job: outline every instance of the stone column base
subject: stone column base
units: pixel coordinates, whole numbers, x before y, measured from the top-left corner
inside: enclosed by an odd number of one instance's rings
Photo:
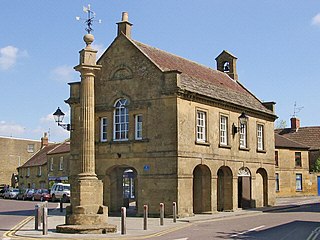
[[[102,234],[113,233],[117,232],[117,227],[114,225],[106,224],[102,224],[104,225],[60,225],[56,226],[56,229],[58,233],[63,233],[82,234]]]

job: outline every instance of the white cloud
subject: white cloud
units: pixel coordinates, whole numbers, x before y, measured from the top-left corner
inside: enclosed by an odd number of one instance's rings
[[[320,26],[320,13],[317,14],[317,15],[312,18],[312,25]]]
[[[58,81],[69,82],[74,81],[78,78],[76,78],[77,74],[75,70],[71,66],[63,65],[64,66],[59,66],[52,70],[51,74],[51,78]]]
[[[18,56],[19,49],[15,47],[11,46],[7,46],[3,48],[0,48],[0,68],[3,70],[7,70],[14,66],[17,60]]]
[[[20,135],[24,133],[25,133],[25,128],[23,126],[13,123],[8,123],[4,121],[0,121],[0,135],[5,136],[15,136]]]

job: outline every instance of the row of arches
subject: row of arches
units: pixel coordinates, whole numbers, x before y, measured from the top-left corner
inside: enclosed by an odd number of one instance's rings
[[[268,202],[267,173],[265,169],[261,168],[257,170],[255,182],[255,195],[258,199],[254,199],[252,195],[252,176],[250,170],[244,167],[239,169],[236,177],[237,179],[237,208],[249,208],[258,206],[267,206]],[[194,213],[199,213],[210,212],[212,208],[212,183],[213,183],[209,167],[205,165],[197,165],[193,172],[193,207]],[[216,202],[218,211],[226,211],[234,209],[233,197],[235,196],[234,192],[234,177],[231,169],[227,166],[223,166],[218,169],[216,182],[217,184]]]
[[[212,212],[213,204],[217,206],[213,208],[219,211],[227,211],[235,209],[235,207],[242,208],[249,208],[259,206],[267,206],[268,202],[267,171],[260,167],[256,172],[254,182],[254,198],[252,188],[253,186],[252,175],[249,169],[244,167],[240,168],[237,173],[233,173],[230,167],[226,166],[221,166],[217,172],[216,177],[212,178],[212,173],[209,167],[205,165],[197,165],[193,171],[193,183],[192,192],[193,214],[201,213]],[[118,212],[121,207],[126,206],[129,214],[134,215],[138,213],[139,201],[139,186],[143,185],[142,181],[139,185],[139,178],[138,173],[135,168],[128,166],[114,166],[108,170],[104,180],[104,194],[105,204],[109,206],[110,213]],[[216,184],[216,188],[213,188],[212,184]],[[237,197],[237,201],[234,202],[234,197]],[[234,205],[237,202],[237,206]]]

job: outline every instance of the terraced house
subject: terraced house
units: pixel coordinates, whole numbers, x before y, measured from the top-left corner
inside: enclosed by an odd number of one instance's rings
[[[167,206],[165,214],[172,214],[172,202],[176,202],[179,216],[187,216],[196,213],[212,212],[270,205],[275,203],[274,126],[275,115],[273,102],[262,102],[242,85],[238,79],[236,62],[237,58],[227,51],[223,51],[216,59],[217,70],[199,64],[132,39],[131,32],[132,25],[128,20],[128,13],[123,13],[122,21],[118,23],[117,35],[112,43],[97,62],[101,66],[101,70],[95,77],[95,138],[96,174],[104,183],[104,205],[108,206],[110,212],[119,211],[121,206],[129,204],[136,209],[136,214],[142,214],[144,204],[148,204],[150,214],[157,214],[159,210],[159,203],[163,202]],[[66,102],[71,106],[71,122],[73,129],[71,133],[71,152],[70,161],[71,179],[77,172],[80,147],[80,129],[79,125],[81,82],[70,83],[70,97]]]

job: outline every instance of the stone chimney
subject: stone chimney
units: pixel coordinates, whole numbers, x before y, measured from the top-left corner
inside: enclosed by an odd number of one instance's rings
[[[300,127],[300,120],[298,118],[294,117],[290,119],[291,123],[291,129],[297,131]]]
[[[122,33],[128,37],[129,38],[131,38],[131,28],[132,24],[128,21],[128,13],[126,12],[122,12],[122,21],[117,23],[118,25],[118,29],[117,36],[121,35],[121,33]]]
[[[43,137],[41,139],[41,149],[49,145],[47,144],[49,143],[48,140],[47,132],[45,132]]]

